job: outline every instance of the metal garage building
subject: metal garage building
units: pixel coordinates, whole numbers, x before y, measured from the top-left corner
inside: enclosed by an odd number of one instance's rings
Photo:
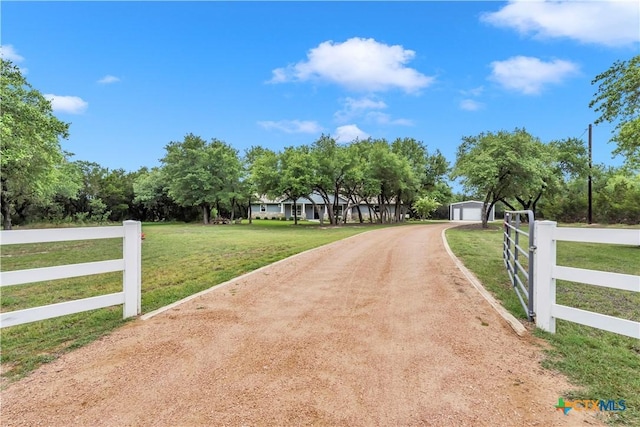
[[[479,201],[464,201],[462,202],[452,203],[449,207],[449,219],[457,221],[481,221],[482,216],[483,202]],[[488,221],[494,221],[495,217],[495,205],[489,214]]]

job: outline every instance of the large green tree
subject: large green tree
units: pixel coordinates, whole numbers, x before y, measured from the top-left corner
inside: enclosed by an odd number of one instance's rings
[[[412,138],[397,138],[391,145],[392,152],[405,160],[410,168],[404,170],[405,174],[402,178],[403,186],[398,191],[394,198],[396,202],[395,205],[394,220],[398,222],[403,220],[407,209],[420,197],[427,182],[427,171],[429,158],[427,148],[425,144]]]
[[[274,151],[258,146],[253,146],[246,150],[243,160],[245,173],[245,178],[242,182],[241,188],[247,205],[247,215],[250,223],[252,223],[252,214],[251,207],[258,195],[265,195],[277,187],[277,183],[278,175],[277,171],[278,161],[277,155]]]
[[[593,109],[600,114],[595,123],[610,122],[617,122],[611,141],[616,143],[618,147],[614,150],[614,154],[621,154],[625,156],[629,164],[636,167],[640,167],[640,54],[626,61],[617,61],[606,71],[596,76],[591,84],[598,84],[598,89],[589,105]]]
[[[247,153],[250,160],[250,180],[254,189],[260,194],[267,195],[273,199],[284,197],[293,203],[294,224],[298,224],[297,205],[297,200],[301,198],[309,198],[313,190],[313,159],[308,146],[288,147],[279,153],[259,147],[253,148]]]
[[[293,202],[294,223],[297,224],[298,220],[297,209],[297,201],[301,198],[309,198],[312,192],[313,178],[313,164],[314,160],[309,151],[307,146],[299,147],[287,147],[284,151],[279,154],[278,170],[279,174],[279,184],[278,193],[285,196]]]
[[[397,195],[402,195],[413,191],[417,185],[417,178],[412,169],[409,160],[405,157],[393,151],[389,143],[383,139],[374,141],[370,151],[368,160],[369,168],[368,172],[371,176],[379,185],[377,193],[377,204],[380,211],[379,222],[390,222],[398,220],[397,211],[392,212],[390,207],[394,201],[397,207],[402,200]]]
[[[627,167],[607,167],[600,164],[593,167],[591,173],[593,177],[593,218],[596,223],[617,223],[636,224],[640,223],[640,174]],[[587,180],[580,176],[568,179],[563,189],[546,198],[540,206],[544,217],[563,222],[585,222],[587,214]]]
[[[544,159],[540,154],[540,146],[537,140],[523,129],[516,129],[512,132],[503,131],[482,133],[478,135],[463,137],[462,143],[458,148],[456,162],[451,174],[452,178],[460,178],[465,190],[482,195],[484,204],[482,215],[482,223],[484,228],[488,227],[488,215],[497,202],[518,196],[544,186],[543,175],[539,172],[544,170]]]
[[[544,197],[551,197],[564,189],[567,180],[579,177],[586,177],[588,170],[588,157],[584,142],[575,138],[553,141],[547,144],[541,142],[538,138],[533,138],[530,153],[534,159],[538,159],[538,179],[520,182],[513,196],[523,210],[532,210],[536,215],[538,202]],[[502,200],[509,208],[516,210],[506,198]]]
[[[321,135],[311,146],[311,153],[313,160],[313,190],[321,196],[328,209],[329,222],[332,224],[338,224],[338,212],[339,200],[338,196],[343,188],[348,171],[354,166],[356,160],[348,155],[346,146],[338,144],[334,138],[328,135]]]
[[[208,225],[212,207],[216,208],[218,213],[224,208],[231,207],[234,192],[233,187],[240,176],[241,166],[237,151],[223,141],[215,139],[208,143],[200,137],[192,134],[187,134],[183,141],[171,142],[166,146],[166,155],[162,158],[169,196],[183,207],[196,206],[201,209],[204,223]]]
[[[73,175],[65,174],[68,154],[62,150],[59,139],[68,137],[68,124],[61,121],[54,116],[50,102],[37,90],[28,83],[17,67],[7,60],[1,58],[0,83],[0,147],[2,154],[0,158],[0,202],[2,206],[3,229],[12,229],[11,217],[18,203],[47,204],[55,194],[65,187],[71,194],[78,183],[72,181]]]

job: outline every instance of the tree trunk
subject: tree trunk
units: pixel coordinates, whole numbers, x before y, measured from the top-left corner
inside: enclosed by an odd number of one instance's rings
[[[12,230],[11,213],[11,203],[8,198],[7,195],[8,188],[7,187],[6,179],[2,179],[0,193],[0,200],[1,208],[3,216],[3,222],[2,226],[4,230]]]
[[[252,215],[251,200],[249,200],[248,215],[249,224],[252,224]]]
[[[232,198],[231,203],[231,209],[230,222],[233,223],[235,218],[235,207],[236,203],[235,198]]]
[[[396,195],[395,205],[394,210],[394,216],[396,224],[401,222],[401,209],[400,205],[401,195],[401,191],[399,191]]]
[[[342,224],[346,224],[347,222],[347,214],[351,208],[351,202],[348,198],[347,200],[347,204],[343,209],[343,213]]]
[[[210,214],[209,210],[210,210],[209,206],[207,204],[203,204],[202,206],[203,212],[203,221],[205,225],[208,225],[210,221]]]
[[[481,215],[482,223],[482,228],[484,229],[488,228],[488,216],[487,207],[489,203],[489,201],[490,193],[487,195],[483,204],[483,207]]]
[[[2,204],[3,222],[3,229],[6,230],[11,230],[12,228],[11,217],[11,207],[9,202],[3,198]]]
[[[483,204],[482,215],[482,228],[488,228],[488,215],[491,211],[493,207],[497,202],[499,200],[492,200],[490,203],[487,199]]]
[[[320,210],[317,204],[311,197],[307,197],[307,201],[308,199],[311,203],[313,208],[313,213],[314,211],[317,215],[318,213],[318,218],[321,225],[323,224],[323,214]]]
[[[335,225],[334,213],[332,208],[331,208],[333,205],[330,200],[328,195],[324,190],[317,188],[316,187],[316,191],[319,193],[323,200],[327,209],[329,218],[329,221],[331,225]]]
[[[360,202],[362,201],[357,201],[357,199],[354,195],[353,192],[350,196],[350,200],[352,204],[356,209],[357,210],[359,223],[361,224],[363,223],[363,219],[360,207]]]
[[[502,201],[509,209],[514,210],[512,211],[519,210],[513,206],[508,202],[503,199],[499,200]]]
[[[532,203],[531,209],[533,213],[534,218],[536,217],[537,213],[537,204],[539,201],[542,195],[542,193],[540,192]]]
[[[340,222],[338,218],[339,206],[339,193],[340,187],[337,183],[335,184],[333,198],[334,196],[333,204],[333,208],[335,216],[335,225],[339,225],[341,223]],[[343,211],[342,216],[345,217],[346,216],[346,212]]]
[[[375,212],[372,205],[370,203],[368,199],[364,201],[366,202],[365,203],[368,208],[369,216],[369,221],[372,225],[374,221]]]

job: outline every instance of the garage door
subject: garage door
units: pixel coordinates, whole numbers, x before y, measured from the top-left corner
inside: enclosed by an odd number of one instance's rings
[[[479,208],[464,208],[463,213],[463,220],[466,221],[481,221],[481,209]]]

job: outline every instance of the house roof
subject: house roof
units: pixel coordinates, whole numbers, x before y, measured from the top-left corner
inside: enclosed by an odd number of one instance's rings
[[[293,203],[292,200],[283,196],[278,198],[272,199],[265,195],[256,195],[256,204],[277,204],[284,203],[289,204]],[[296,200],[296,204],[307,203],[311,203],[313,202],[320,205],[325,203],[322,197],[318,192],[314,192],[308,197],[301,197]],[[339,204],[344,205],[349,204],[346,198],[342,196],[338,196]],[[378,200],[374,197],[368,199],[370,205],[378,205]],[[333,194],[329,196],[330,198],[330,203],[333,204],[335,200],[335,196]],[[396,204],[395,197],[393,197],[388,201],[392,205]],[[358,205],[366,205],[366,200],[361,200]],[[465,202],[457,202],[460,203],[467,203]],[[481,201],[476,203],[482,203]]]
[[[483,204],[485,203],[481,201],[471,200],[466,200],[466,201],[451,203],[450,202],[450,206],[463,204],[472,203],[476,203]]]
[[[323,204],[325,203],[322,197],[319,193],[314,192],[308,197],[302,197],[297,199],[295,203],[310,203]],[[338,196],[338,200],[339,204],[347,204],[347,200],[342,196]],[[332,205],[335,201],[335,195],[329,195],[330,202]],[[292,200],[287,198],[282,200],[282,203],[292,203]]]
[[[262,204],[277,204],[281,203],[282,199],[283,198],[275,199],[270,199],[268,196],[264,195],[256,195],[257,203]]]

